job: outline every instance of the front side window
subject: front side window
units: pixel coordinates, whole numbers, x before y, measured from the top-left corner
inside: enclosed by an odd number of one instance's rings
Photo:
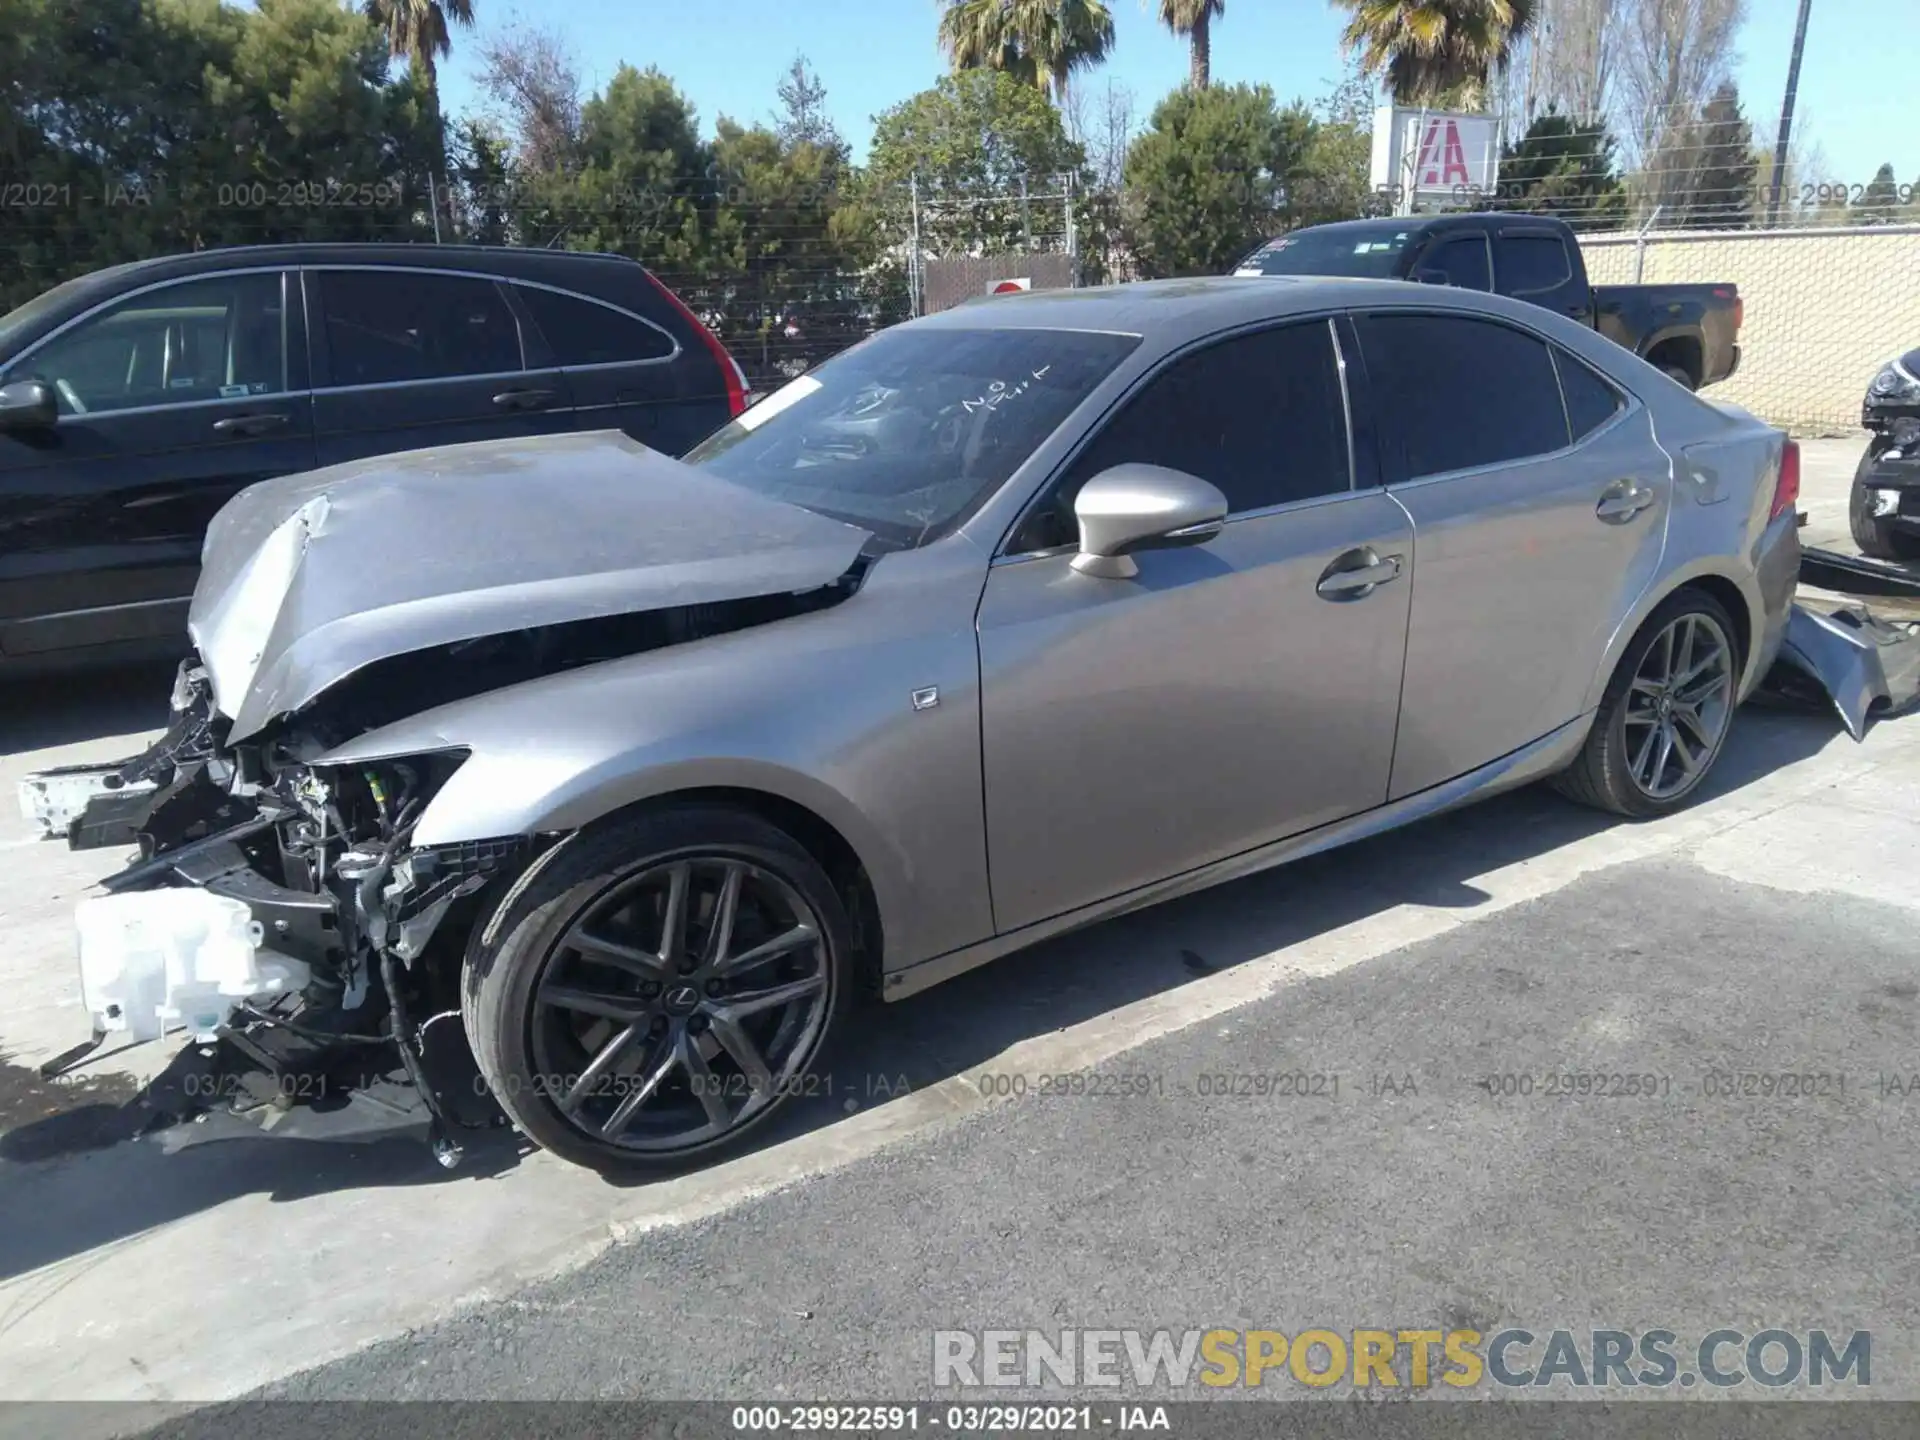
[[[1548,345],[1538,338],[1501,324],[1463,316],[1430,313],[1361,316],[1357,321],[1383,443],[1399,461],[1393,472],[1402,480],[1519,460],[1565,448],[1570,443],[1566,415]]]
[[[907,548],[926,543],[964,522],[1139,343],[1138,336],[1036,329],[901,328],[881,332],[783,387],[715,433],[684,458],[735,484],[859,526],[890,545]]]
[[[323,271],[319,276],[320,308],[333,386],[410,382],[512,373],[523,368],[521,341],[517,322],[495,283],[488,278],[396,271]]]
[[[279,271],[193,279],[126,298],[57,335],[10,370],[9,380],[41,379],[54,388],[63,414],[96,414],[140,408],[231,399],[281,392],[286,388],[285,324]]]
[[[1425,283],[1442,284],[1479,291],[1491,290],[1491,275],[1486,240],[1476,235],[1441,241],[1420,258],[1415,277]]]
[[[1021,525],[1011,547],[1017,554],[1073,543],[1078,533],[1072,505],[1082,484],[1104,470],[1124,463],[1147,463],[1186,472],[1213,483],[1226,496],[1230,513],[1243,513],[1348,490],[1351,484],[1345,406],[1329,325],[1324,319],[1231,338],[1176,360],[1131,397],[1076,460],[1065,478]]]
[[[1566,284],[1572,277],[1571,263],[1564,244],[1556,235],[1501,235],[1495,241],[1495,256],[1500,294],[1515,296],[1545,292]]]

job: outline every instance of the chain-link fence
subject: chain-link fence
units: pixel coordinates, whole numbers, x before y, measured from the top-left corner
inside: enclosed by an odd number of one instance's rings
[[[1033,289],[1072,285],[1126,267],[1125,197],[1085,195],[1067,175],[1033,186],[858,185],[776,193],[705,173],[616,194],[551,177],[543,186],[374,182],[361,186],[306,187],[243,181],[181,193],[117,184],[0,187],[0,307],[20,303],[63,279],[123,261],[202,247],[314,240],[495,243],[608,250],[644,261],[725,341],[758,391],[772,389],[881,327],[1013,284]],[[1566,163],[1536,174],[1512,159],[1498,194],[1460,196],[1458,205],[1557,215],[1575,225],[1595,283],[1734,282],[1745,301],[1740,371],[1711,392],[1804,433],[1836,433],[1856,426],[1861,391],[1881,361],[1920,342],[1920,226],[1895,208],[1883,216],[1844,186],[1785,193],[1786,228],[1708,227],[1735,206],[1747,225],[1763,216],[1766,195],[1747,173],[1723,194],[1699,170],[1639,177],[1645,205],[1599,185],[1575,150]],[[1894,187],[1882,208],[1920,204],[1911,187]],[[1626,229],[1633,215],[1651,216],[1662,229]],[[1860,214],[1878,223],[1838,223]]]
[[[1772,423],[1811,435],[1848,433],[1858,427],[1863,393],[1877,367],[1920,341],[1920,224],[1779,231],[1675,231],[1582,235],[1581,248],[1594,284],[1728,283],[1737,285],[1742,302],[1741,363],[1734,376],[1711,389],[1710,396],[1739,404]]]

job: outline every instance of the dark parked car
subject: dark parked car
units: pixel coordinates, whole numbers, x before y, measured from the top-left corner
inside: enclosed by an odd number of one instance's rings
[[[618,256],[482,247],[316,244],[208,251],[120,266],[66,282],[0,319],[0,665],[17,669],[23,661],[113,661],[144,650],[186,650],[185,620],[208,521],[234,493],[257,480],[382,454],[469,441],[610,428],[676,457],[746,409],[746,379],[719,341],[643,266]]]
[[[1592,286],[1576,238],[1565,222],[1545,217],[1495,212],[1357,220],[1303,228],[1266,242],[1239,264],[1238,275],[1321,275],[1403,279],[1499,293],[1548,308],[1587,324],[1694,390],[1730,377],[1738,368],[1743,305],[1734,283]]]

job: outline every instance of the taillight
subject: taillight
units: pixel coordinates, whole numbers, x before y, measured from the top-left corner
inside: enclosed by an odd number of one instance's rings
[[[1718,299],[1733,299],[1733,325],[1736,332],[1742,327],[1744,316],[1744,298],[1738,295],[1733,287],[1715,287],[1712,292]]]
[[[700,337],[719,366],[723,377],[730,418],[739,416],[747,409],[747,384],[744,372],[715,334],[705,326],[689,307],[650,271],[643,271],[649,281]]]
[[[1795,507],[1800,493],[1800,451],[1796,441],[1790,438],[1784,442],[1779,470],[1769,516],[1770,520]]]

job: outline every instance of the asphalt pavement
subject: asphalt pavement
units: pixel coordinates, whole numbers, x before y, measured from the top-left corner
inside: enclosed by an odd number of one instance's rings
[[[614,1249],[587,1268],[273,1386],[268,1395],[295,1399],[757,1398],[870,1399],[994,1393],[933,1388],[935,1330],[1182,1329],[1572,1331],[1665,1328],[1695,1339],[1719,1329],[1872,1332],[1874,1393],[1914,1395],[1920,1263],[1910,1237],[1920,1188],[1920,1097],[1884,1093],[1879,1079],[1920,1070],[1920,944],[1912,909],[1839,895],[1771,889],[1750,851],[1724,838],[1699,852],[1623,864],[1439,937],[1327,974],[1111,1058],[1090,1074],[1114,1080],[1100,1093],[1035,1094],[713,1219]],[[1547,1077],[1563,1073],[1655,1076],[1654,1093],[1549,1097]],[[1716,1077],[1787,1073],[1831,1076],[1820,1094],[1728,1095]],[[1235,1077],[1319,1077],[1264,1096]],[[1283,1369],[1265,1389],[1302,1394]]]

